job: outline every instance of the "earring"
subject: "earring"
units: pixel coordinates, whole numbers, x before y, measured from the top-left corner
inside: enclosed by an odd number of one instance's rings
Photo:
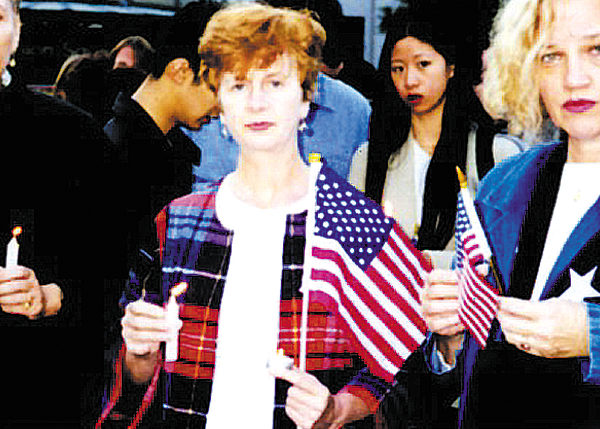
[[[229,130],[228,130],[222,115],[221,113],[219,116],[221,130],[221,134],[224,139],[229,139],[230,135]]]
[[[301,133],[305,133],[308,128],[305,118],[302,118],[299,123],[298,130]]]
[[[9,86],[12,80],[12,77],[10,73],[7,69],[8,68],[4,68],[1,75],[0,80],[2,86],[5,87]]]
[[[10,57],[9,65],[12,69],[13,68],[16,66],[16,60],[14,56],[14,55]]]

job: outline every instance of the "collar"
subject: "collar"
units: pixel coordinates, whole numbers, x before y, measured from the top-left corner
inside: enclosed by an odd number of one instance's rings
[[[530,200],[532,190],[540,167],[545,164],[551,154],[556,150],[567,150],[567,143],[562,141],[556,142],[538,144],[522,154],[518,161],[508,164],[503,168],[490,172],[488,180],[483,181],[478,195],[479,205],[495,209],[501,211],[511,210],[522,206]],[[502,192],[489,192],[495,189],[496,190],[500,189],[505,190]]]
[[[535,183],[539,170],[548,160],[550,156],[558,151],[567,151],[567,141],[560,141],[546,144],[536,145],[525,152],[514,161],[503,164],[489,173],[482,183],[480,190],[478,201],[480,212],[487,211],[485,228],[490,236],[490,245],[497,245],[493,250],[497,258],[498,267],[503,277],[509,273],[514,259],[514,250],[518,242],[520,226],[531,196],[531,192]],[[600,198],[589,210],[574,230],[564,246],[550,273],[541,298],[547,297],[556,281],[569,265],[572,260],[586,243],[598,232],[598,225],[600,221]],[[505,278],[505,286],[509,279]]]
[[[333,79],[325,74],[319,71],[317,78],[316,85],[316,89],[314,97],[311,103],[316,109],[326,109],[331,111],[335,111],[335,104],[331,98],[332,89],[327,90],[328,87],[331,88]]]
[[[483,215],[483,226],[495,256],[503,287],[508,291],[511,271],[519,238],[520,227],[531,197],[531,193],[535,184],[539,170],[547,161],[550,155],[556,150],[566,150],[566,142],[554,142],[547,144],[539,144],[522,153],[515,158],[505,161],[489,172],[481,183],[476,201],[476,207],[479,213]]]
[[[121,117],[123,121],[131,125],[135,124],[136,128],[140,130],[140,135],[144,135],[148,142],[155,142],[160,145],[161,149],[169,152],[172,148],[172,144],[145,109],[136,101],[124,92],[120,92],[116,98],[113,107],[113,111],[116,117]]]

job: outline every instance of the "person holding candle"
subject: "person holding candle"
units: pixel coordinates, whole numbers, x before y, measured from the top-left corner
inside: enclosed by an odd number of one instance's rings
[[[306,372],[298,368],[286,370],[286,358],[275,354],[279,347],[294,358],[297,366],[302,366],[301,313],[305,295],[302,291],[306,233],[312,193],[317,181],[299,153],[296,139],[308,112],[320,66],[320,52],[325,39],[324,29],[305,11],[292,11],[251,2],[232,5],[214,14],[201,40],[200,49],[205,78],[218,96],[222,122],[241,147],[237,169],[219,182],[205,185],[197,192],[173,201],[157,218],[159,236],[163,238],[161,295],[154,303],[139,299],[139,285],[132,285],[129,304],[122,319],[124,347],[116,367],[115,387],[97,427],[127,415],[127,422],[174,427],[222,428],[247,426],[279,429],[295,427],[307,428],[370,427],[371,423],[363,418],[374,412],[390,383],[365,370],[357,348],[341,319],[339,307],[329,305],[323,296],[311,294],[308,316]],[[173,286],[182,280],[189,284],[187,291],[178,299],[181,323],[169,324],[165,306]],[[161,342],[169,343],[179,327],[179,360],[165,364],[166,382],[161,376]],[[350,195],[364,197],[340,177]],[[335,174],[330,168],[321,174]]]
[[[81,349],[102,355],[102,295],[104,278],[127,278],[124,267],[118,268],[118,242],[113,240],[112,218],[103,214],[111,190],[104,185],[103,152],[107,140],[101,128],[90,115],[60,100],[28,90],[19,71],[27,65],[20,60],[19,47],[21,25],[18,0],[0,0],[0,126],[3,131],[1,146],[3,164],[0,173],[2,188],[2,208],[0,212],[0,265],[4,265],[13,228],[22,227],[22,233],[15,238],[19,245],[17,266],[0,268],[0,337],[3,345],[0,357],[4,392],[0,416],[0,426],[57,427],[69,428],[80,427],[83,413],[88,412],[86,400],[93,396],[84,391],[80,381],[83,373],[88,387],[100,382],[102,371],[101,360],[81,359]]]
[[[14,128],[16,139],[12,143],[8,138],[2,148],[5,161],[0,177],[5,185],[5,212],[2,217],[0,238],[8,245],[12,237],[10,232],[18,226],[23,228],[17,269],[2,269],[0,276],[0,302],[5,313],[26,317],[5,317],[2,325],[23,324],[25,319],[37,319],[58,314],[62,306],[63,290],[67,283],[59,284],[60,276],[74,277],[67,271],[58,275],[57,261],[61,265],[73,262],[62,259],[51,261],[53,250],[59,254],[80,252],[90,246],[75,250],[80,243],[75,244],[70,225],[77,230],[80,221],[76,218],[69,221],[59,216],[55,209],[56,205],[66,203],[64,209],[87,204],[86,192],[93,189],[102,171],[103,151],[108,142],[101,128],[89,115],[73,106],[48,96],[29,91],[19,76],[17,60],[21,25],[18,0],[3,0],[0,4],[2,11],[0,34],[2,40],[0,52],[0,123],[8,134]],[[20,166],[25,161],[31,172],[29,176],[24,176]],[[77,165],[83,159],[90,159],[87,169]],[[48,234],[52,227],[57,232]],[[50,140],[53,144],[41,144]],[[60,315],[52,320],[61,320]]]
[[[4,313],[22,315],[32,320],[42,317],[52,316],[58,313],[62,304],[62,292],[59,286],[55,283],[40,285],[33,270],[23,267],[17,267],[19,248],[17,237],[21,232],[21,227],[14,227],[12,233],[13,235],[6,248],[6,263],[4,268],[0,273],[0,307]]]
[[[544,117],[548,116],[561,131],[560,140],[536,145],[527,152],[493,169],[482,183],[475,204],[497,262],[500,285],[504,296],[500,297],[499,312],[484,350],[466,333],[461,355],[463,387],[460,403],[460,428],[594,428],[600,425],[599,401],[600,323],[600,178],[600,3],[595,0],[514,0],[507,3],[496,18],[486,72],[484,99],[491,112],[507,119],[513,132],[539,131]],[[450,271],[434,270],[423,293],[423,310],[429,328],[438,334],[432,338],[439,345],[465,330],[458,317],[458,288],[456,275]],[[449,354],[445,360],[452,365],[454,357]]]

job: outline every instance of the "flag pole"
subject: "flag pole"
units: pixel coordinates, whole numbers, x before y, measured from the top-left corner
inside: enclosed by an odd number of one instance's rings
[[[309,174],[309,205],[307,215],[305,230],[305,245],[303,271],[302,282],[300,291],[302,292],[302,306],[300,336],[299,365],[298,366],[301,371],[306,371],[307,341],[309,300],[310,296],[310,288],[312,265],[312,245],[314,233],[315,221],[316,187],[317,177],[321,168],[321,157],[319,153],[311,153],[309,156],[309,163],[310,167]]]
[[[483,258],[487,261],[489,265],[496,283],[501,294],[503,294],[503,289],[498,272],[493,253],[490,248],[487,239],[475,208],[474,204],[467,186],[467,180],[460,168],[456,165],[456,170],[460,186],[460,192],[462,196],[466,212],[467,212],[471,226],[475,234],[479,238],[478,242],[481,247],[481,251]]]

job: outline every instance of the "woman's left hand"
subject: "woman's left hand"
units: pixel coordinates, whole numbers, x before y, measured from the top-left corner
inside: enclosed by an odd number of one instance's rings
[[[44,307],[42,290],[33,270],[22,266],[7,268],[0,268],[0,306],[4,312],[8,313],[24,315],[31,319],[35,319],[42,312]]]
[[[290,370],[284,370],[275,372],[271,370],[272,374],[277,377],[284,379],[292,384],[287,393],[286,406],[286,413],[294,422],[298,427],[303,429],[316,428],[329,428],[329,424],[324,426],[320,424],[329,415],[333,412],[334,404],[334,399],[327,387],[322,384],[313,376],[295,367]]]
[[[508,297],[501,297],[500,301],[498,318],[507,341],[527,353],[547,358],[561,358],[585,356],[589,356],[587,312],[584,303],[576,302],[554,298],[543,301],[531,301]]]
[[[293,384],[288,390],[286,404],[286,413],[300,429],[335,429],[340,428],[346,423],[363,418],[370,413],[366,405],[357,397],[348,393],[341,392],[336,395],[332,395],[327,387],[322,384],[316,377],[295,367],[290,370],[270,370],[273,375]]]

